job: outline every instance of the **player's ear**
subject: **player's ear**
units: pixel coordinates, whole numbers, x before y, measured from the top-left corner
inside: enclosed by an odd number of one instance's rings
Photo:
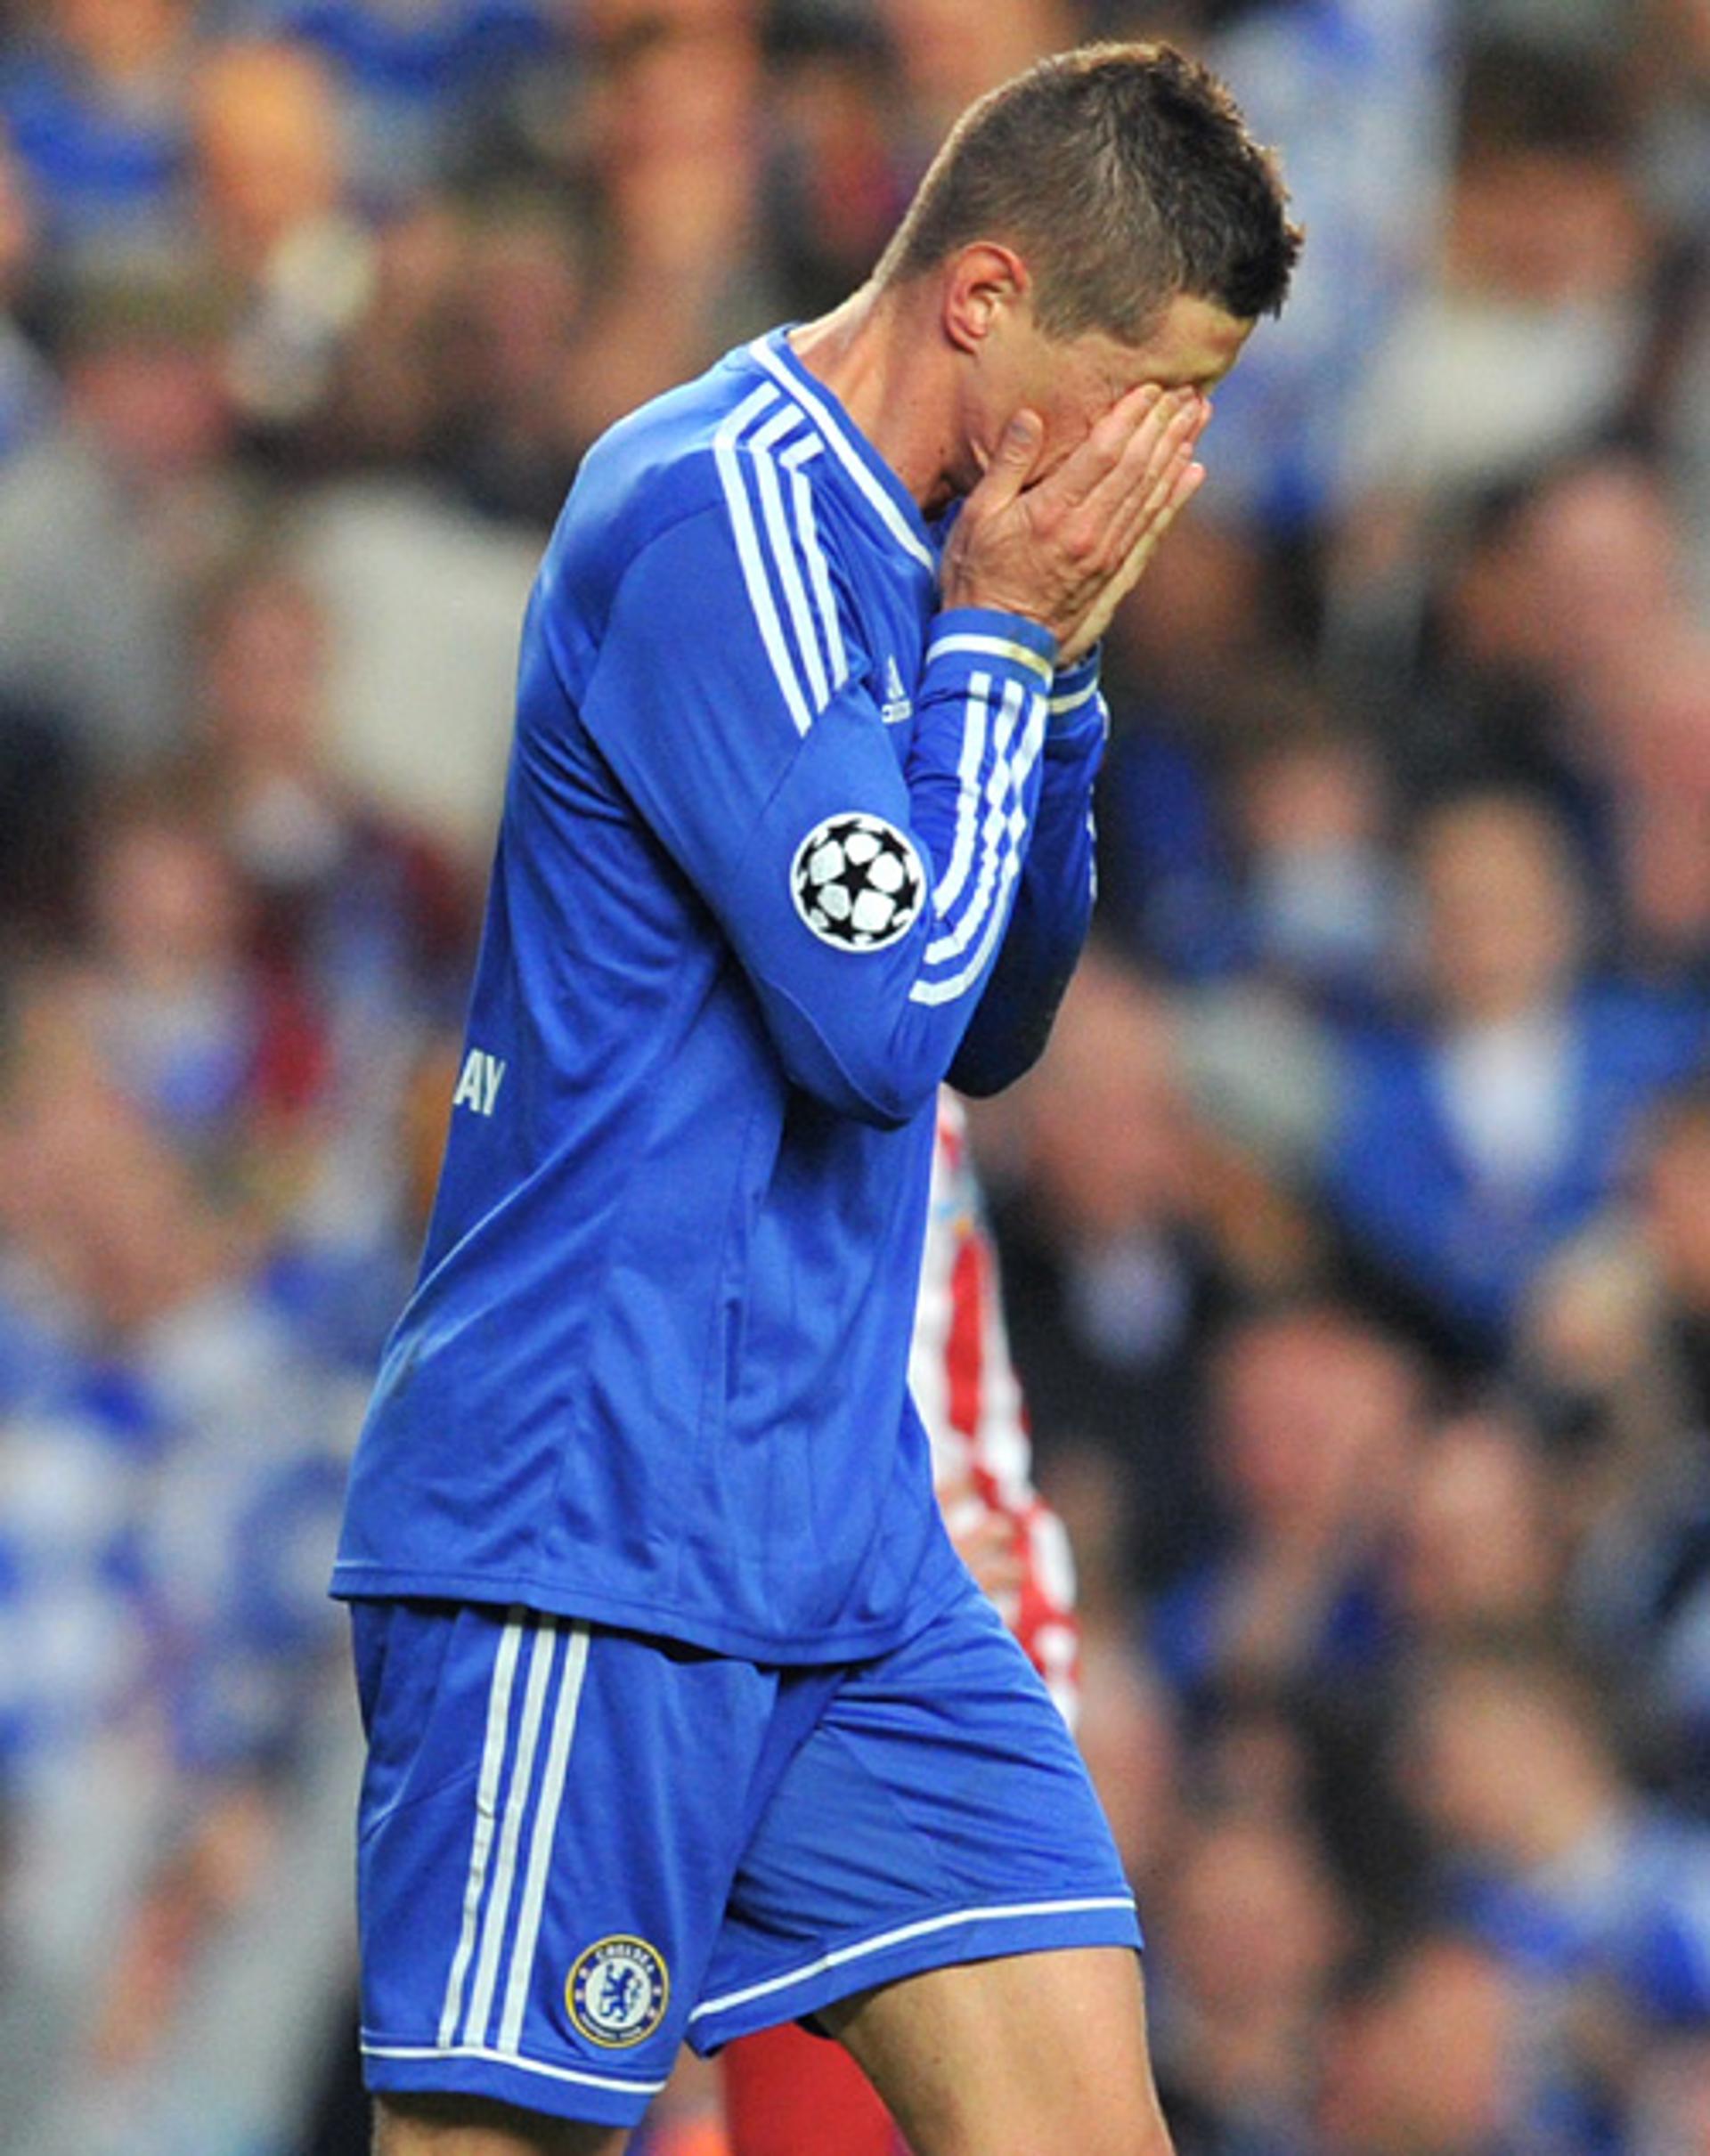
[[[951,255],[945,264],[941,290],[943,329],[949,342],[959,351],[974,353],[1007,313],[1026,304],[1032,281],[1024,262],[1014,250],[998,242],[970,242]]]

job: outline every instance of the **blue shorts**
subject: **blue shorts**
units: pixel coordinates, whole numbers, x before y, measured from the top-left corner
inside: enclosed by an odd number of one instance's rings
[[[924,1631],[884,1657],[837,1669],[757,1666],[661,1640],[526,1612],[438,1603],[355,1602],[351,1613],[370,1755],[362,1799],[359,1853],[364,2062],[370,2089],[471,2092],[598,2124],[632,2125],[664,2082],[684,2037],[704,2053],[752,2030],[810,2014],[844,1995],[943,1965],[1073,1945],[1140,1945],[1132,1897],[1081,1761],[1053,1702],[991,1608],[972,1586]]]

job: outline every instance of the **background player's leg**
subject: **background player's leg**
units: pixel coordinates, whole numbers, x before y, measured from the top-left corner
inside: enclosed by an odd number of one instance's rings
[[[1150,2065],[1138,1957],[1127,1949],[1071,1949],[942,1968],[897,1981],[820,2011],[820,2021],[849,2047],[895,2115],[916,2156],[1169,2156],[1170,2142],[1160,2111]]]
[[[528,2112],[490,2099],[460,2095],[393,2095],[376,2098],[375,2156],[620,2156],[629,2138],[626,2128],[582,2124]]]
[[[898,2150],[896,2129],[878,2097],[847,2051],[788,2023],[737,2039],[720,2055],[725,2079],[727,2120],[732,2156],[890,2156]]]

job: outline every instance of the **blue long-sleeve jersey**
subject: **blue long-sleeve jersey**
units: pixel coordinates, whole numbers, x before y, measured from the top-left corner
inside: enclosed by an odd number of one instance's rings
[[[932,1615],[959,1577],[933,1505],[926,1441],[905,1387],[939,1082],[993,1090],[1036,1056],[1086,932],[1093,879],[1087,800],[1105,726],[1092,663],[1057,673],[1051,635],[1019,616],[938,607],[938,545],[901,484],[777,333],[622,422],[588,457],[543,561],[524,630],[515,744],[448,1151],[416,1289],[389,1342],[354,1463],[335,1591],[525,1604],[766,1661],[843,1660],[884,1650]]]

